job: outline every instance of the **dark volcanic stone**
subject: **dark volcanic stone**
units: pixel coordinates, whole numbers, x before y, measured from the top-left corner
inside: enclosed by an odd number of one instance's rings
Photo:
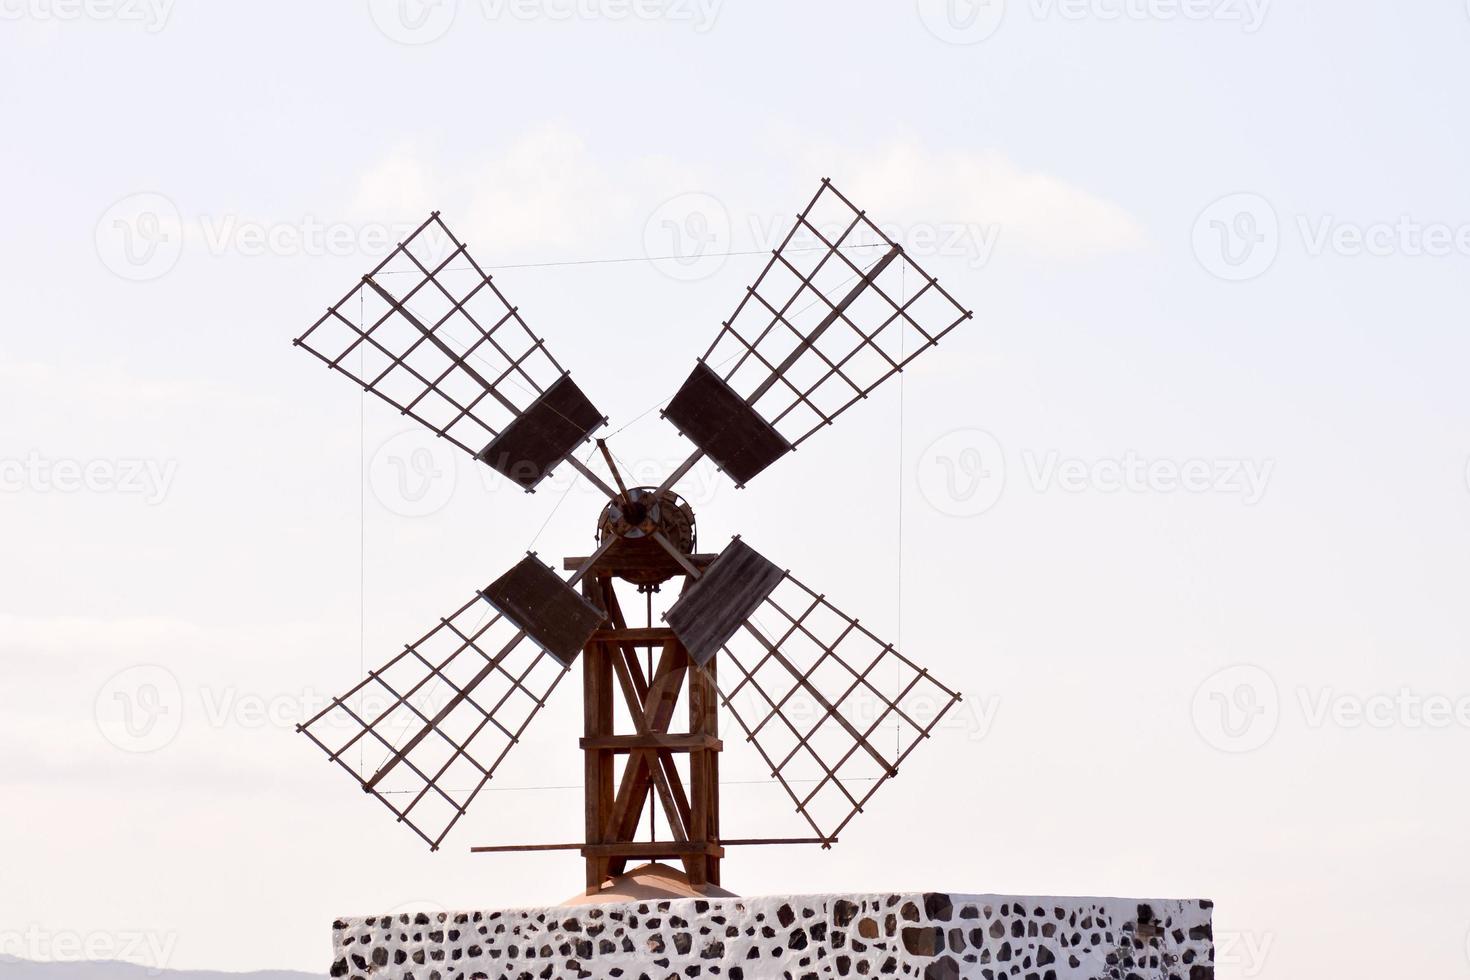
[[[937,893],[927,893],[924,897],[925,913],[931,920],[947,921],[952,917],[953,907],[950,897],[946,894]]]

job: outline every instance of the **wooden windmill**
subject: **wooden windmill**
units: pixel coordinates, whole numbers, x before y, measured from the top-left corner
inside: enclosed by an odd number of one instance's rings
[[[606,443],[596,440],[608,479],[573,454],[607,422],[436,212],[294,343],[529,492],[564,462],[606,494],[592,554],[564,560],[567,579],[531,553],[299,728],[436,851],[580,656],[584,696],[585,839],[576,843],[479,848],[475,851],[575,848],[585,857],[589,892],[636,859],[678,859],[694,887],[718,884],[724,848],[735,844],[811,842],[828,846],[960,696],[738,537],[715,554],[698,551],[694,513],[674,488],[706,456],[741,487],[861,400],[971,315],[826,179],[663,413],[695,449],[660,485],[628,487]],[[725,707],[804,817],[811,837],[737,841],[720,835],[719,712]],[[659,624],[630,625],[617,593],[632,587],[650,595],[672,581],[680,590]],[[637,840],[643,811],[662,811],[668,840]],[[370,752],[383,761],[369,774],[352,762]],[[675,723],[682,695],[688,726]],[[629,727],[617,731],[620,701]]]

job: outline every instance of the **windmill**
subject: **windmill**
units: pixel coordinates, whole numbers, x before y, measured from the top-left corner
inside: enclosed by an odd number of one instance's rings
[[[807,842],[829,846],[960,696],[738,536],[714,554],[698,551],[694,511],[674,488],[705,457],[741,487],[824,428],[972,315],[826,179],[661,414],[693,444],[693,452],[657,486],[627,486],[610,448],[595,434],[608,422],[435,212],[293,343],[530,493],[564,463],[606,495],[591,554],[567,558],[557,571],[532,552],[298,728],[436,851],[579,658],[583,677],[585,840],[567,844],[478,847],[475,851],[577,849],[585,859],[589,894],[636,859],[677,859],[694,887],[718,885],[725,846]],[[728,839],[720,835],[720,707],[727,709],[812,832],[800,838]],[[674,581],[680,592],[658,625],[631,626],[617,595],[631,587],[650,595]],[[644,809],[664,815],[668,840],[637,840]],[[383,760],[371,774],[353,767],[369,751]],[[687,731],[675,730],[680,694],[687,704]],[[616,732],[620,698],[633,730]],[[597,454],[609,470],[605,479],[588,462]],[[585,461],[575,452],[596,440]]]

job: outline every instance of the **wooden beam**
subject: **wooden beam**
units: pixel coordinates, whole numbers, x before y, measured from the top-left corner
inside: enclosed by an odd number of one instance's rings
[[[692,855],[723,857],[723,847],[717,842],[685,841],[643,841],[587,845],[582,848],[584,855],[614,858],[663,858],[684,857]]]
[[[689,815],[687,801],[682,807],[676,804],[670,784],[670,766],[666,769],[661,752],[637,749],[627,764],[628,768],[649,766],[654,787],[664,807],[667,821],[674,836],[681,841],[688,840]],[[643,715],[647,707],[638,697],[626,664],[626,656],[614,655],[611,660],[639,735],[647,736],[652,734]],[[629,801],[636,817],[642,812],[642,800]],[[673,781],[677,781],[677,772],[673,772]],[[621,836],[613,839],[626,839]]]
[[[641,731],[668,731],[688,661],[678,644],[668,644],[664,648],[650,685],[649,695],[644,705]],[[633,753],[625,766],[605,838],[615,840],[631,840],[636,833],[643,803],[648,794],[652,777],[647,753]],[[611,865],[612,873],[621,873],[623,866],[617,861]]]
[[[666,627],[653,627],[649,628],[623,628],[601,629],[593,634],[593,639],[601,642],[640,647],[661,646],[669,640],[675,637],[673,630]]]
[[[664,556],[659,555],[657,559],[638,561],[628,557],[621,556],[611,559],[605,559],[600,556],[596,556],[598,563],[607,567],[601,570],[615,571],[626,570],[630,571],[669,568],[669,562],[664,560]],[[688,556],[688,560],[698,568],[703,568],[713,562],[718,554],[696,554]],[[564,561],[564,570],[578,570],[590,559],[586,557],[566,557]]]
[[[901,252],[901,246],[894,244],[859,280],[810,333],[806,335],[775,369],[767,379],[758,386],[746,400],[747,405],[754,406],[769,389],[774,386],[807,350],[812,348],[825,331],[842,316],[864,290],[873,283],[886,268]]]
[[[585,843],[564,843],[560,844],[534,844],[475,846],[470,848],[471,853],[542,852],[549,851],[572,850],[580,851],[590,847]],[[825,839],[818,837],[809,838],[757,838],[726,840],[716,841],[720,847],[757,845],[762,846],[819,844],[826,846],[837,843],[837,838]],[[591,846],[612,848],[620,845],[590,845]]]
[[[401,748],[396,750],[391,757],[364,785],[364,790],[371,791],[428,736],[439,729],[444,721],[485,679],[489,677],[506,657],[528,634],[518,630],[502,649],[481,668],[477,674],[461,687],[457,691],[428,723]]]
[[[701,750],[721,751],[723,742],[717,737],[709,735],[649,732],[645,734],[616,735],[581,739],[580,746],[584,749],[603,749],[618,753],[649,749],[659,749],[675,752],[689,752]]]
[[[746,630],[764,646],[772,658],[787,670],[796,681],[825,711],[843,729],[875,760],[888,776],[895,776],[897,771],[883,756],[821,693],[799,669],[780,651],[779,647],[766,638],[750,621],[743,623]]]

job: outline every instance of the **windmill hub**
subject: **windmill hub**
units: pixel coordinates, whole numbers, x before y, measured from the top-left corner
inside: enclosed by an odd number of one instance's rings
[[[615,560],[620,578],[639,585],[642,590],[652,590],[679,572],[677,565],[670,563],[664,549],[653,535],[659,533],[684,555],[693,555],[696,542],[695,517],[691,507],[675,492],[666,489],[661,495],[657,488],[645,486],[628,489],[626,500],[621,498],[610,501],[599,516],[597,539],[600,545],[611,536],[618,540],[609,548],[609,557]]]

